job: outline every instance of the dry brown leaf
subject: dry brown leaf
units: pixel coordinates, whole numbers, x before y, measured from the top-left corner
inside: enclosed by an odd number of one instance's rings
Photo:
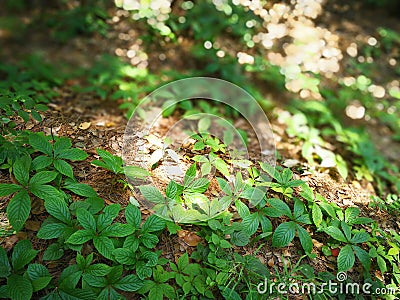
[[[10,236],[6,238],[5,239],[5,243],[3,244],[2,245],[5,250],[8,251],[13,248],[13,247],[18,241],[18,237],[15,235],[11,235],[13,236]]]
[[[40,228],[40,223],[41,222],[37,221],[28,220],[27,222],[26,220],[25,227],[26,229],[34,231],[38,231]]]
[[[267,264],[268,264],[269,267],[273,267],[275,264],[274,259],[272,258],[270,259],[269,259]]]
[[[325,244],[318,242],[320,241],[318,241],[314,239],[312,239],[312,242],[315,247],[319,249],[323,247],[322,246]]]
[[[181,230],[177,231],[179,237],[188,245],[192,247],[194,247],[198,245],[200,243],[201,239],[195,232],[191,232],[187,230]]]
[[[91,126],[91,122],[83,122],[79,125],[79,129],[85,130],[89,128]]]

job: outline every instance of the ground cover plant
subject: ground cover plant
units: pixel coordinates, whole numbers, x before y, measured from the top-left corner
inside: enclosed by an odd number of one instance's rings
[[[338,1],[259,1],[156,1],[142,2],[117,0],[113,3],[89,1],[32,2],[6,1],[0,5],[0,39],[5,46],[0,52],[0,298],[15,299],[347,299],[349,293],[353,299],[397,299],[400,285],[400,241],[398,217],[400,191],[399,122],[399,57],[400,37],[397,17],[387,13],[397,5],[392,1],[351,1],[345,5]],[[221,78],[238,85],[254,97],[256,105],[244,103],[249,110],[258,107],[269,119],[274,147],[258,155],[257,130],[238,108],[211,101],[206,89],[205,97],[175,102],[179,89],[142,100],[161,85],[194,76],[207,76]],[[152,120],[142,103],[155,104],[161,100],[159,119],[145,135],[140,128]],[[377,24],[372,24],[368,16],[372,10],[379,16]],[[130,117],[139,119],[137,129],[127,126]],[[174,131],[185,119],[190,128]],[[344,289],[331,289],[327,282],[339,283]],[[185,141],[176,146],[179,134],[185,134]],[[339,26],[331,19],[332,14],[343,21]]]

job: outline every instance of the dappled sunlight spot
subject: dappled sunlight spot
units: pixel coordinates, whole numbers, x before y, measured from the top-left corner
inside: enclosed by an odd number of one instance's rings
[[[364,106],[362,106],[360,102],[356,101],[354,101],[354,102],[346,107],[346,114],[349,118],[354,119],[360,119],[364,118],[366,110]]]
[[[372,46],[376,46],[378,43],[377,39],[374,37],[369,37],[367,40],[368,45]]]
[[[385,88],[381,86],[372,84],[368,88],[368,90],[374,97],[379,98],[383,98],[385,95]]]
[[[356,78],[351,76],[347,77],[345,77],[341,80],[339,81],[341,82],[345,83],[343,84],[349,87],[355,84],[356,82]]]
[[[303,92],[303,97],[311,97],[315,94],[318,99],[319,95],[318,87],[314,85],[310,85],[311,81],[304,80],[304,73],[311,72],[323,75],[327,77],[332,77],[334,73],[338,72],[340,68],[339,62],[343,57],[338,45],[339,37],[326,29],[316,26],[313,20],[319,16],[322,12],[322,0],[292,0],[290,4],[280,3],[275,3],[270,9],[265,10],[259,1],[254,2],[248,1],[234,1],[234,3],[247,7],[264,20],[262,26],[266,29],[252,36],[252,42],[256,44],[260,44],[268,51],[266,54],[270,63],[281,68],[281,73],[286,77],[286,88],[293,92],[298,92],[304,90],[310,90],[310,93]],[[356,49],[351,48],[350,50],[356,56]]]
[[[213,45],[210,41],[205,41],[204,44],[204,48],[207,49],[211,49]]]
[[[348,55],[352,57],[356,57],[358,53],[357,44],[355,43],[351,43],[349,47],[347,47],[346,51]]]
[[[254,57],[250,55],[243,52],[239,52],[237,55],[238,60],[239,64],[254,64]]]
[[[390,66],[395,66],[397,64],[397,60],[393,58],[390,58],[389,61],[388,60]]]

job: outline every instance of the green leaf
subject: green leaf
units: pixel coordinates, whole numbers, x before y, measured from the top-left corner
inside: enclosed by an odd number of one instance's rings
[[[87,197],[95,197],[99,196],[97,194],[92,187],[86,184],[76,183],[72,183],[67,185],[66,184],[65,188],[80,196]]]
[[[143,259],[148,262],[146,262],[146,266],[153,267],[157,265],[158,261],[158,254],[156,252],[148,251],[144,251],[141,256],[141,259]]]
[[[56,158],[67,159],[67,160],[78,161],[84,160],[87,158],[88,154],[84,151],[80,149],[72,148],[73,149],[68,149],[64,150],[57,155],[56,154]]]
[[[332,226],[328,226],[328,227],[324,229],[325,234],[326,233],[333,238],[341,242],[347,242],[347,240],[343,234],[340,230],[339,228]]]
[[[7,278],[11,271],[11,267],[8,259],[6,251],[5,252],[4,248],[0,247],[0,278]]]
[[[318,204],[316,203],[314,203],[312,209],[312,216],[313,222],[317,228],[321,225],[323,218],[322,212]]]
[[[44,203],[44,205],[47,211],[50,215],[64,223],[69,224],[71,220],[71,217],[70,212],[65,201],[61,198],[48,198]]]
[[[64,251],[59,244],[55,243],[53,243],[47,247],[43,255],[43,260],[57,260],[61,258],[63,256],[64,252]]]
[[[80,225],[85,229],[90,230],[95,232],[96,230],[96,222],[93,215],[85,209],[79,208],[76,211],[76,215]]]
[[[38,233],[37,232],[37,237],[43,239],[51,239],[60,237],[64,232],[64,229],[68,227],[63,223],[50,223],[42,225]]]
[[[48,183],[52,181],[56,178],[57,174],[56,172],[52,171],[41,171],[32,176],[29,182],[30,185],[40,185]]]
[[[350,226],[343,221],[341,221],[341,226],[346,239],[347,240],[349,241],[351,238],[351,230]]]
[[[126,176],[131,179],[139,178],[140,179],[144,179],[149,176],[151,176],[151,173],[150,173],[146,170],[140,167],[134,166],[126,166],[123,168]]]
[[[247,205],[246,205],[242,202],[240,200],[236,200],[235,202],[235,206],[238,212],[240,217],[243,218],[250,214],[250,211]]]
[[[139,240],[136,236],[132,235],[131,235],[127,237],[126,238],[124,242],[123,247],[131,250],[135,252],[138,249],[139,245]]]
[[[141,223],[141,213],[138,207],[135,206],[129,203],[125,210],[125,215],[127,223],[131,224],[132,225],[136,228],[139,228]]]
[[[31,167],[31,160],[30,156],[24,156],[19,159],[13,164],[13,173],[17,181],[24,186],[28,185],[30,169]]]
[[[21,269],[35,258],[38,252],[38,251],[32,249],[32,245],[30,241],[26,240],[21,240],[23,241],[20,241],[14,246],[11,260],[13,267],[14,271],[17,271]]]
[[[102,236],[117,237],[123,237],[127,236],[131,234],[135,231],[136,228],[133,225],[129,224],[115,223],[105,228],[101,233]]]
[[[30,264],[27,269],[26,273],[30,279],[33,287],[33,292],[38,291],[46,287],[50,282],[52,278],[49,272],[46,267],[40,264]]]
[[[136,275],[131,274],[122,278],[116,283],[114,283],[114,288],[116,288],[123,291],[132,292],[139,290],[143,285],[143,281],[136,276]]]
[[[31,208],[31,201],[29,196],[26,190],[22,190],[14,196],[9,202],[6,210],[9,221],[11,225],[15,231],[20,231],[23,227],[25,223],[29,216]]]
[[[106,258],[111,260],[114,258],[113,257],[112,253],[114,249],[114,245],[112,241],[107,237],[103,236],[96,236],[93,238],[93,242],[95,247],[99,252],[102,255]]]
[[[20,185],[14,184],[0,184],[0,197],[3,197],[14,193],[23,189]]]
[[[320,205],[331,218],[335,219],[336,217],[335,209],[334,208],[331,204],[322,202],[321,204],[320,202]]]
[[[177,184],[174,180],[170,181],[166,188],[165,192],[167,197],[171,199],[174,199],[177,194],[178,188],[177,189]]]
[[[156,284],[156,287],[152,288],[149,292],[149,300],[163,300],[164,298],[163,290],[161,290]]]
[[[248,199],[252,205],[258,205],[264,197],[266,192],[265,191],[260,189],[260,188],[251,187],[247,187],[240,195],[240,198]]]
[[[237,246],[244,246],[248,244],[250,240],[250,237],[246,232],[242,231],[235,231],[231,236],[231,240],[230,238],[231,243],[232,243]]]
[[[286,168],[286,170],[285,168],[281,174],[281,176],[282,180],[279,182],[285,184],[289,182],[292,178],[293,176],[293,172],[288,168]]]
[[[84,274],[83,277],[85,282],[89,285],[93,287],[97,287],[99,288],[103,287],[106,287],[108,283],[106,278],[97,276],[90,274]],[[108,298],[102,298],[98,297],[97,299],[106,299],[108,300]]]
[[[348,175],[348,170],[346,162],[341,156],[337,154],[335,157],[336,166],[339,173],[345,181]]]
[[[383,275],[387,270],[386,261],[380,256],[378,256],[377,259],[377,263],[379,268]],[[369,269],[370,268],[366,269],[369,270]]]
[[[184,185],[185,187],[189,185],[194,179],[196,176],[196,164],[192,164],[188,169],[185,174],[184,179]]]
[[[222,193],[223,191],[226,195],[231,196],[232,194],[231,186],[229,184],[226,180],[219,177],[217,177],[217,179],[220,189],[221,187]]]
[[[96,237],[95,234],[96,233],[90,230],[84,229],[83,230],[79,230],[74,233],[68,238],[66,242],[71,244],[78,245],[83,244],[88,241]]]
[[[302,186],[301,184],[302,191],[300,193],[301,196],[306,200],[310,202],[314,201],[314,193],[312,189],[306,184],[303,182]]]
[[[141,236],[141,240],[144,246],[150,249],[154,248],[157,244],[158,244],[159,240],[157,236],[149,233],[146,233]]]
[[[225,161],[220,158],[216,158],[215,162],[215,166],[218,171],[224,176],[227,178],[231,177],[230,176],[230,173],[228,167],[228,166]]]
[[[305,204],[304,206],[303,202],[296,198],[295,200],[294,207],[294,215],[295,219],[299,218],[304,213],[305,209]]]
[[[56,159],[53,164],[55,169],[62,174],[70,178],[74,178],[73,171],[72,167],[66,162],[64,160]]]
[[[34,159],[33,158],[32,164],[32,168],[35,170],[39,170],[44,169],[51,165],[53,163],[53,159],[51,157],[45,156],[39,156]]]
[[[206,191],[210,183],[208,179],[204,178],[200,178],[196,180],[195,180],[192,182],[187,186],[188,190],[192,192],[203,193]]]
[[[110,266],[103,264],[95,264],[87,267],[85,271],[87,274],[95,276],[105,276],[109,273],[111,269]]]
[[[29,136],[29,142],[35,150],[37,150],[43,153],[49,155],[47,156],[52,156],[53,151],[52,146],[47,140],[43,134],[39,133],[31,133]]]
[[[147,186],[139,186],[139,189],[143,196],[149,201],[155,203],[163,203],[165,199],[163,195],[161,193],[157,188],[150,185],[145,185]]]
[[[283,215],[288,216],[286,217],[292,218],[292,214],[290,209],[288,205],[281,200],[276,198],[272,198],[267,200],[268,204],[272,207],[266,207],[265,210],[267,216],[275,217],[279,217]]]
[[[346,245],[341,249],[337,259],[338,269],[338,271],[342,271],[344,272],[349,270],[354,265],[355,259],[355,258],[352,247],[350,245]]]
[[[348,207],[345,211],[345,219],[346,223],[351,224],[351,222],[355,220],[358,216],[360,214],[360,210],[356,207]]]
[[[115,260],[121,264],[130,265],[134,265],[136,262],[136,254],[132,250],[124,248],[117,248],[119,249],[114,249],[113,252],[112,252],[115,258]]]
[[[357,257],[360,261],[364,267],[366,271],[369,271],[371,263],[371,259],[368,253],[369,252],[367,252],[361,248],[355,245],[352,246],[352,247]]]
[[[354,233],[352,239],[351,237],[350,242],[354,244],[359,243],[369,242],[370,236],[367,232],[363,231],[359,231],[359,232]]]
[[[224,299],[231,300],[241,300],[242,298],[240,296],[235,290],[225,286],[219,286],[219,288]]]
[[[105,207],[102,214],[100,214],[97,220],[97,227],[99,231],[101,231],[112,223],[113,220],[117,217],[121,207],[119,204],[112,204]]]
[[[65,137],[58,137],[57,136],[56,141],[54,144],[54,151],[55,155],[57,155],[64,151],[68,149],[72,146],[72,143],[70,139]]]
[[[243,229],[242,230],[246,232],[250,236],[256,232],[259,226],[259,220],[257,212],[252,214],[250,214],[244,217],[241,223]]]
[[[43,185],[34,184],[30,185],[30,192],[34,194],[36,196],[41,199],[46,200],[53,198],[58,198],[62,197],[60,193],[55,187],[48,185]]]
[[[146,220],[143,225],[142,227],[142,231],[143,233],[148,232],[153,232],[161,230],[165,228],[165,220],[155,215],[150,215]]]
[[[33,291],[33,287],[28,279],[22,276],[14,274],[7,278],[7,288],[8,294],[12,300],[30,300],[32,296]]]
[[[313,246],[312,240],[310,234],[301,226],[297,224],[297,228],[298,236],[300,240],[302,246],[306,254],[310,254],[312,250]]]
[[[281,223],[275,230],[272,237],[272,246],[275,247],[284,247],[288,245],[294,238],[296,231],[296,223],[292,222],[284,222],[286,223]]]

